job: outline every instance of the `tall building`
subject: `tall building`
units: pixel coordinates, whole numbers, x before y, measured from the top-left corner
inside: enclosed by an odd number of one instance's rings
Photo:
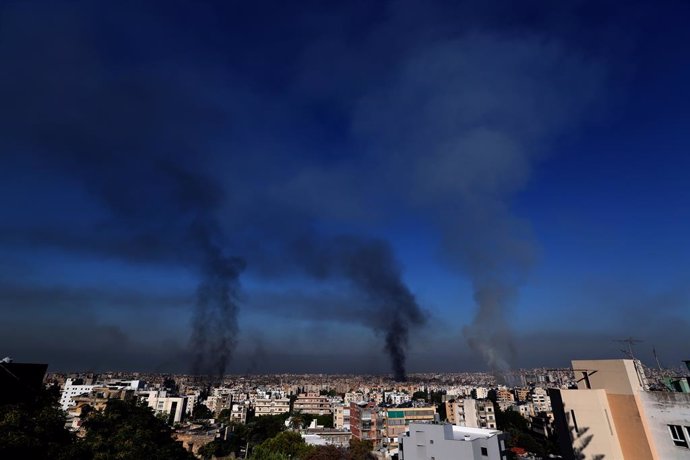
[[[690,394],[670,391],[649,391],[644,373],[639,362],[627,359],[571,361],[579,389],[549,391],[555,420],[556,429],[562,451],[567,459],[584,458],[629,459],[690,459]]]
[[[382,438],[387,445],[389,450],[397,448],[400,435],[404,434],[408,429],[410,424],[416,422],[430,422],[434,421],[436,413],[436,406],[427,406],[425,407],[401,407],[387,408],[384,412]]]
[[[345,406],[344,404],[337,404],[333,406],[334,422],[334,427],[337,429],[350,430],[350,405]]]
[[[448,421],[457,426],[463,426],[473,428],[496,429],[496,422],[493,401],[486,399],[468,399],[452,400],[446,401],[446,410]]]
[[[350,430],[353,437],[359,440],[371,441],[375,448],[381,445],[382,438],[382,420],[378,413],[375,403],[371,402],[365,403],[366,402],[356,403],[350,403]]]
[[[409,431],[400,438],[399,459],[404,460],[501,460],[506,459],[504,434],[500,431],[456,426],[447,424],[414,423],[409,426]]]

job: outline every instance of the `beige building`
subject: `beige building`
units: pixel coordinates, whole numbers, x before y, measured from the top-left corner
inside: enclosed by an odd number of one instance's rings
[[[334,428],[338,429],[350,430],[350,408],[348,404],[347,408],[344,404],[337,404],[332,406],[333,413],[334,419]]]
[[[448,421],[454,425],[474,428],[495,429],[497,428],[494,408],[492,400],[478,400],[467,398],[466,399],[452,400],[446,401],[446,412]]]
[[[557,432],[566,458],[599,459],[653,459],[658,460],[690,458],[690,394],[648,391],[644,374],[639,363],[628,359],[610,360],[571,361],[578,384],[578,390],[550,390]]]
[[[326,396],[322,396],[315,392],[313,393],[300,394],[295,401],[293,409],[296,412],[314,415],[325,415],[331,413],[331,407],[330,402]]]
[[[276,415],[289,412],[290,408],[290,400],[287,398],[282,398],[278,399],[257,399],[254,404],[255,412],[255,416]]]

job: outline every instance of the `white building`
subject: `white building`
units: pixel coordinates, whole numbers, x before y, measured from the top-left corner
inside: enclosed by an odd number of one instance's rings
[[[384,402],[396,405],[399,405],[411,401],[411,397],[409,394],[401,392],[384,392]]]
[[[84,394],[88,394],[98,385],[92,384],[83,384],[83,379],[76,379],[68,378],[66,381],[61,393],[60,404],[62,409],[66,411],[75,404],[73,398]]]
[[[437,424],[411,423],[407,433],[399,437],[399,460],[501,460],[505,459],[505,443],[504,436],[501,431],[456,426],[448,424]]]
[[[476,399],[484,399],[488,398],[489,393],[489,389],[484,387],[475,387],[474,390],[475,391]]]
[[[170,423],[179,423],[187,411],[188,399],[184,396],[168,396],[165,390],[152,390],[147,392],[143,392],[139,394],[139,398],[147,403],[148,407],[152,408],[156,414],[164,414],[167,416]]]
[[[358,403],[366,401],[366,399],[363,393],[361,392],[349,392],[344,394],[344,402],[345,406],[349,406],[352,403]]]

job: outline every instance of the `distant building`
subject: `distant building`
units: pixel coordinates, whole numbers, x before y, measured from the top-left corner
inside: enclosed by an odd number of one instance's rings
[[[496,391],[496,395],[497,401],[502,402],[512,402],[516,399],[515,398],[512,392],[507,388],[500,388]]]
[[[68,378],[65,383],[61,392],[60,403],[61,408],[66,411],[71,407],[75,405],[74,397],[82,395],[88,395],[97,385],[93,382],[87,384],[83,379],[78,379]]]
[[[300,412],[305,414],[318,415],[323,415],[330,414],[331,412],[330,402],[326,396],[322,396],[314,392],[304,394],[300,394],[294,402],[293,410],[296,412]]]
[[[690,459],[690,394],[684,393],[648,390],[646,378],[639,362],[628,359],[571,361],[579,389],[565,390],[550,390],[557,434],[565,459],[586,458],[608,458],[661,459]]]
[[[146,392],[139,393],[140,400],[145,402],[149,407],[153,409],[156,414],[164,414],[167,418],[169,424],[177,423],[181,422],[187,411],[188,400],[186,396],[169,396],[165,390],[153,390]]]
[[[359,440],[371,441],[375,448],[381,446],[382,436],[382,424],[383,420],[379,417],[376,405],[372,402],[366,403],[363,402],[359,403],[351,403],[350,408],[350,430],[353,437]]]
[[[232,405],[231,412],[231,421],[235,423],[242,424],[246,424],[247,412],[247,405],[237,403]]]
[[[309,445],[334,445],[340,447],[347,447],[352,437],[351,431],[331,429],[333,428],[317,428],[315,429],[311,428],[301,435]]]
[[[516,388],[514,391],[516,401],[521,402],[529,401],[528,400],[530,393],[531,393],[529,388]]]
[[[347,407],[348,406],[352,403],[357,403],[366,401],[366,399],[362,392],[347,392],[344,396],[344,403]]]
[[[488,398],[489,393],[489,389],[484,387],[478,387],[474,388],[472,392],[473,392],[475,399],[484,399]]]
[[[385,403],[397,405],[405,403],[411,401],[411,397],[408,393],[400,392],[385,392],[383,398]]]
[[[501,431],[462,427],[446,424],[413,423],[406,434],[400,437],[399,460],[502,460],[506,459],[505,450],[505,439]]]
[[[398,444],[398,438],[407,431],[410,424],[417,422],[430,422],[434,421],[436,413],[436,406],[428,406],[424,407],[401,407],[387,408],[384,412],[382,436],[389,449],[395,449]]]
[[[486,399],[482,400],[466,399],[445,401],[448,421],[457,426],[461,426],[473,428],[496,429],[496,422],[493,401]]]
[[[550,397],[548,396],[548,392],[544,388],[538,387],[533,390],[531,396],[531,400],[533,404],[535,413],[542,412],[549,412],[552,410]]]
[[[276,415],[286,413],[290,411],[290,400],[287,398],[281,398],[279,399],[257,399],[254,404],[255,416]]]
[[[225,392],[217,391],[218,389],[213,390],[217,390],[205,400],[203,404],[207,406],[207,407],[213,414],[218,415],[221,411],[225,409],[229,409],[232,405],[233,400],[232,396],[229,392]]]
[[[333,406],[334,422],[334,427],[337,429],[350,430],[350,405],[345,406],[344,404],[338,404]]]

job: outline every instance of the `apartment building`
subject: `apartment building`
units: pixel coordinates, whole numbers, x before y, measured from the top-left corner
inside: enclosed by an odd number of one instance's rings
[[[70,407],[75,405],[74,397],[82,395],[87,395],[97,386],[95,382],[87,382],[82,379],[77,379],[67,378],[61,392],[60,403],[62,410],[67,411]]]
[[[435,420],[436,410],[435,406],[427,406],[423,407],[400,407],[386,408],[383,412],[383,427],[382,436],[384,444],[391,450],[397,448],[398,444],[398,438],[407,431],[411,423],[420,422],[431,422]]]
[[[272,399],[258,399],[254,402],[255,416],[276,415],[286,413],[290,411],[290,402],[289,398],[274,398]]]
[[[350,407],[343,404],[337,404],[332,406],[334,417],[334,427],[337,429],[350,430]]]
[[[375,447],[380,446],[382,441],[382,426],[383,422],[382,418],[378,413],[377,406],[372,402],[364,403],[366,402],[356,403],[350,403],[350,431],[353,437],[359,440],[371,441]]]
[[[583,458],[626,458],[643,460],[690,459],[690,394],[670,391],[650,391],[647,385],[646,378],[639,362],[628,359],[612,360],[593,360],[571,361],[577,380],[578,389],[549,391],[558,437],[561,443],[561,449],[566,459]]]
[[[409,426],[409,430],[399,438],[400,445],[399,452],[399,460],[505,460],[505,438],[501,431],[456,426],[448,424],[414,423]]]
[[[474,428],[497,429],[494,406],[492,401],[487,399],[482,400],[468,399],[454,400],[446,401],[446,410],[448,421],[457,426],[462,426]]]
[[[331,413],[331,407],[330,402],[326,396],[322,396],[314,392],[304,394],[300,394],[294,402],[293,411],[314,415],[325,415]]]

